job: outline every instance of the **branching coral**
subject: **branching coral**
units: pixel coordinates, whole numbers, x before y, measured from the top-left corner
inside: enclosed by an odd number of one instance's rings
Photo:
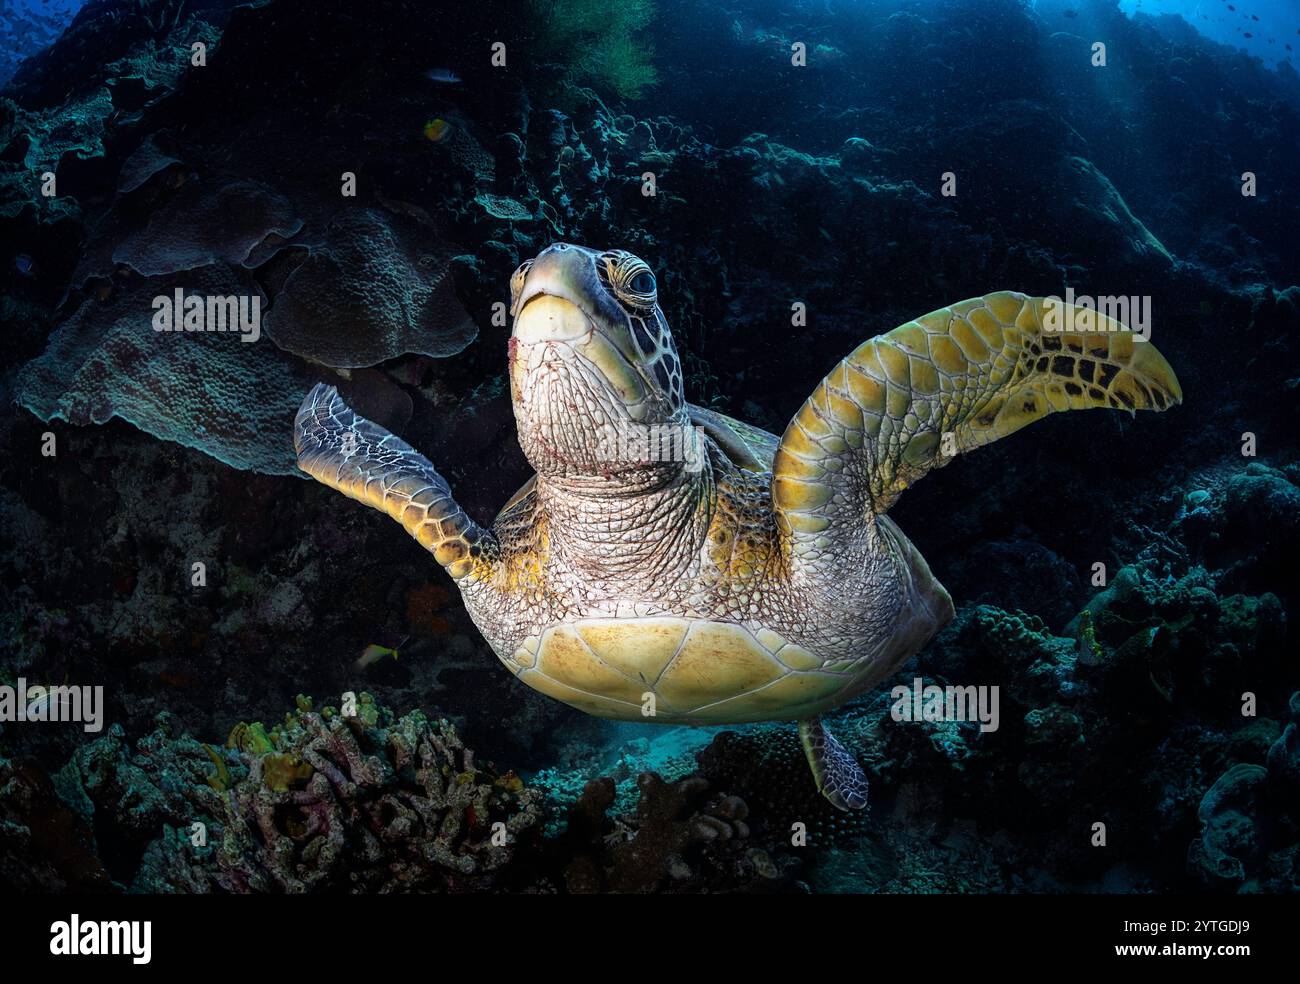
[[[202,892],[455,891],[490,888],[495,874],[511,862],[520,843],[529,843],[540,816],[540,794],[512,776],[478,765],[447,720],[431,723],[418,711],[397,719],[362,693],[351,716],[329,707],[316,711],[305,697],[280,725],[240,724],[220,752],[185,736],[175,739],[166,720],[131,753],[118,731],[80,751],[74,769],[89,801],[119,828],[152,836],[133,887],[137,890]]]

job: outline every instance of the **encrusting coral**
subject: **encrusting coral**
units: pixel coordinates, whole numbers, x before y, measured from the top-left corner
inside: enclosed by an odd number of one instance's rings
[[[290,475],[298,473],[290,445],[283,438],[298,402],[313,378],[310,368],[263,341],[248,345],[238,331],[157,334],[149,326],[150,298],[171,295],[171,281],[135,279],[103,297],[88,297],[54,333],[45,352],[26,366],[16,384],[16,399],[43,420],[61,419],[77,425],[101,424],[116,416],[159,438],[195,447],[234,467]],[[246,271],[217,262],[186,274],[186,296],[246,296],[255,292]]]

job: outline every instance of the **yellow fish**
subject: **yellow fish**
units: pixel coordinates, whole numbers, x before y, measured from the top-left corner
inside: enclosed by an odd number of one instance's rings
[[[445,119],[439,118],[435,118],[425,123],[423,130],[423,134],[428,141],[435,142],[439,142],[446,138],[451,129],[451,125]]]
[[[363,669],[391,655],[395,661],[398,657],[398,650],[394,648],[383,647],[376,644],[370,644],[363,651],[354,664],[355,669]]]

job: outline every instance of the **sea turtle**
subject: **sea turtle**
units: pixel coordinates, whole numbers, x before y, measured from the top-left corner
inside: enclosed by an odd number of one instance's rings
[[[866,805],[866,775],[818,717],[887,679],[954,615],[951,599],[887,511],[903,490],[930,470],[1055,411],[1095,407],[1162,410],[1182,400],[1175,373],[1153,346],[1107,316],[1005,291],[948,306],[863,343],[825,377],[779,437],[686,401],[681,367],[648,264],[628,252],[556,243],[512,275],[509,377],[520,444],[535,473],[486,528],[464,513],[431,463],[399,438],[353,412],[331,386],[319,385],[306,397],[295,424],[299,466],[318,480],[395,518],[455,578],[471,617],[510,673],[537,690],[596,716],[659,723],[709,725],[796,719],[817,787],[838,808]]]

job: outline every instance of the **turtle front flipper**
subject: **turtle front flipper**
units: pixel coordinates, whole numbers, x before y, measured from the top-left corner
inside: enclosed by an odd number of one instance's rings
[[[829,527],[865,522],[887,511],[905,488],[958,454],[988,444],[1054,412],[1098,407],[1163,410],[1182,401],[1182,393],[1174,372],[1154,346],[1137,338],[1126,326],[1095,311],[1012,292],[998,292],[940,309],[861,345],[830,372],[789,423],[775,457],[772,498],[784,534],[820,540]]]
[[[818,789],[834,806],[843,811],[864,809],[867,804],[867,778],[857,761],[831,733],[819,717],[799,722],[799,735]]]
[[[700,428],[715,441],[733,463],[745,470],[755,472],[770,472],[772,460],[779,442],[775,435],[711,409],[688,404],[687,408],[689,417],[693,425]]]
[[[396,519],[456,579],[481,579],[493,569],[498,551],[494,535],[476,524],[456,503],[447,484],[427,458],[384,428],[354,413],[331,386],[318,384],[306,397],[295,419],[295,444],[299,467],[317,480]]]

